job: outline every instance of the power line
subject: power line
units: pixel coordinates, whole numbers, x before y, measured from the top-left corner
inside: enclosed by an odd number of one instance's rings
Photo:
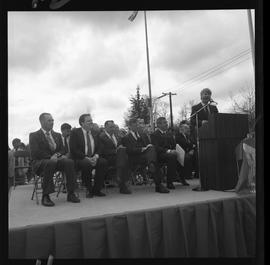
[[[247,49],[232,57],[217,65],[213,67],[212,67],[205,71],[183,82],[181,85],[192,82],[199,80],[198,81],[202,78],[206,77],[208,75],[213,73],[214,72],[218,71],[218,70],[223,68],[231,64],[245,56],[249,54],[250,53],[250,49]],[[177,87],[179,87],[178,85]]]
[[[229,67],[223,67],[223,68],[216,71],[213,71],[211,74],[204,77],[185,86],[180,87],[179,89],[181,89],[189,87],[208,79],[213,77],[225,71],[226,71],[234,66],[239,64],[251,58],[251,55],[247,56],[249,57],[243,59],[243,60],[236,62],[232,63],[234,64],[229,65]]]

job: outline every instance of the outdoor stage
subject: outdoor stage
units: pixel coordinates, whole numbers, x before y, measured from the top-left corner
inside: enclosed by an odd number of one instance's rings
[[[61,193],[57,199],[54,193],[51,197],[55,203],[55,207],[45,207],[30,199],[33,189],[32,185],[17,186],[15,190],[12,189],[9,205],[9,258],[47,258],[50,254],[57,258],[156,258],[179,257],[254,257],[256,242],[256,196],[252,194],[240,196],[233,192],[225,192],[212,190],[200,192],[192,191],[198,184],[198,179],[188,180],[191,185],[186,187],[176,182],[176,189],[167,194],[156,193],[153,185],[132,186],[133,193],[129,195],[120,194],[117,188],[108,188],[106,197],[85,198],[85,191],[80,192],[81,203],[75,204],[66,201],[66,194]]]

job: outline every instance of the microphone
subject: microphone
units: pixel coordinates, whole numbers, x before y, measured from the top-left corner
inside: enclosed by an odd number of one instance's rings
[[[210,101],[210,104],[213,103],[217,105],[219,103],[215,102],[211,97]]]

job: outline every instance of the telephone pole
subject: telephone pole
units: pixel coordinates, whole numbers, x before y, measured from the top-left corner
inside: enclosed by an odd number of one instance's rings
[[[161,93],[164,94],[156,99],[159,99],[163,97],[168,95],[169,96],[170,112],[170,125],[172,129],[173,127],[173,119],[172,104],[172,96],[174,95],[178,95],[175,93],[171,93],[173,92],[163,93],[165,92]]]

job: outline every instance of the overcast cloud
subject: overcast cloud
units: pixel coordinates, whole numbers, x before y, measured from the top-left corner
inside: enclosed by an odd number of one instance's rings
[[[8,12],[8,76],[9,146],[16,136],[27,144],[29,132],[40,129],[38,117],[41,112],[51,112],[55,121],[54,129],[59,132],[61,123],[68,122],[73,126],[79,126],[78,119],[82,113],[91,112],[95,122],[101,125],[108,119],[112,119],[123,127],[123,115],[130,106],[129,97],[135,94],[137,85],[141,87],[141,94],[148,94],[148,86],[143,11],[141,11],[133,22],[128,21],[130,11],[111,11],[93,12]],[[254,86],[254,75],[251,57],[251,52],[230,64],[226,69],[222,68],[212,77],[192,83],[186,81],[216,66],[250,48],[247,14],[246,10],[202,10],[198,11],[148,11],[147,16],[152,92],[153,97],[170,91],[178,94],[173,97],[174,118],[177,119],[178,112],[183,104],[193,100],[200,102],[199,93],[204,86],[213,90],[213,98],[217,101],[220,112],[230,112],[230,95],[239,93],[240,89],[248,85]],[[168,101],[168,97],[161,100]]]

